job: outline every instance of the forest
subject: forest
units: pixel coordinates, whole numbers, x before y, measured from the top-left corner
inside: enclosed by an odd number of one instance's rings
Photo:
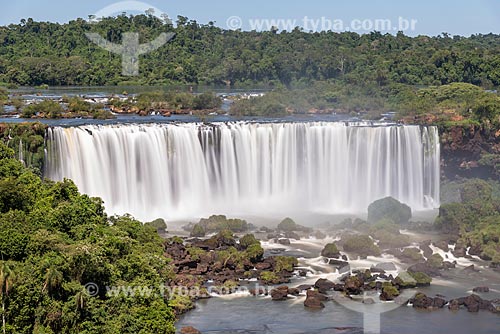
[[[394,35],[375,32],[361,35],[351,32],[307,32],[297,28],[292,31],[234,31],[221,29],[212,22],[204,25],[179,15],[174,27],[151,15],[119,16],[92,23],[80,18],[64,24],[26,20],[0,28],[0,82],[9,86],[68,85],[180,85],[184,84],[240,87],[275,86],[302,87],[313,81],[331,81],[360,86],[399,84],[415,86],[441,85],[456,82],[464,82],[488,88],[500,85],[500,36],[493,34],[466,37],[449,35],[408,37],[401,32]],[[140,58],[139,77],[125,77],[121,75],[121,57],[103,49],[88,40],[84,33],[95,31],[113,43],[121,43],[122,32],[139,32],[141,44],[151,40],[163,32],[175,32],[174,38],[164,46]]]

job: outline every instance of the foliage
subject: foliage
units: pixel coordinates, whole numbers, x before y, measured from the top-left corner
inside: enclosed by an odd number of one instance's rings
[[[246,249],[250,246],[255,244],[259,244],[260,246],[260,243],[255,237],[253,234],[246,234],[246,235],[241,238],[240,237],[239,243],[242,248]]]
[[[33,103],[26,106],[23,110],[21,117],[26,118],[31,118],[35,116],[43,118],[45,117],[50,118],[61,118],[63,112],[63,108],[58,102],[48,99],[42,101],[37,103]]]
[[[335,243],[327,243],[321,252],[321,255],[325,257],[334,258],[332,257],[337,257],[341,254],[340,253]]]
[[[492,34],[466,37],[442,35],[433,37],[423,36],[410,37],[400,33],[394,35],[377,32],[362,35],[352,32],[337,33],[333,32],[311,33],[298,28],[277,34],[271,31],[257,32],[223,30],[212,23],[202,24],[181,16],[177,18],[176,26],[163,24],[158,18],[150,15],[120,16],[112,18],[105,18],[94,24],[80,18],[64,23],[37,22],[29,18],[2,28],[2,69],[0,81],[20,85],[89,85],[120,84],[130,79],[121,76],[121,57],[89,43],[84,32],[95,32],[105,36],[111,42],[120,44],[123,31],[140,32],[140,43],[149,41],[163,32],[175,32],[175,38],[157,50],[141,56],[139,76],[133,80],[140,84],[196,84],[244,86],[259,84],[276,85],[306,85],[319,80],[340,80],[347,83],[358,83],[383,87],[393,84],[420,85],[440,85],[455,82],[464,82],[487,87],[500,85],[499,61],[499,36]],[[334,100],[336,94],[331,94],[329,99]]]
[[[169,301],[155,295],[108,295],[105,287],[116,286],[139,286],[158,287],[173,278],[173,273],[169,267],[161,239],[154,228],[143,224],[128,216],[120,217],[107,217],[100,199],[79,194],[77,187],[69,180],[57,183],[41,179],[12,158],[14,152],[0,143],[0,184],[9,188],[0,190],[0,252],[3,259],[1,266],[13,274],[16,279],[9,282],[8,295],[4,288],[2,296],[5,308],[6,331],[10,333],[29,333],[36,332],[59,333],[90,332],[95,333],[174,333],[174,315]],[[93,282],[98,290],[97,296],[90,296],[85,289],[85,284]]]
[[[352,236],[348,236],[343,239],[343,247],[344,251],[348,252],[352,252],[358,254],[362,256],[377,256],[381,254],[381,252],[378,246],[374,244],[373,240],[367,235],[356,235]]]
[[[229,230],[233,232],[245,232],[248,228],[248,224],[245,220],[237,219],[229,219],[224,215],[213,215],[208,218],[201,218],[198,224],[203,228],[206,233],[218,232],[224,230]]]
[[[276,273],[268,271],[262,271],[260,274],[260,280],[265,284],[275,284],[279,283],[279,278]]]

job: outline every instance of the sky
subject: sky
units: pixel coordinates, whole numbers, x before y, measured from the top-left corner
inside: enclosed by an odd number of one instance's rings
[[[500,33],[500,0],[415,0],[411,1],[401,0],[314,0],[302,1],[280,0],[253,0],[249,1],[227,0],[147,0],[142,2],[159,10],[175,20],[178,15],[186,16],[201,23],[212,21],[218,26],[224,28],[240,28],[244,30],[266,30],[275,25],[281,30],[287,30],[290,25],[302,27],[305,31],[316,31],[325,30],[367,32],[375,30],[394,33],[401,29],[406,35],[438,35],[444,32],[454,35],[468,36],[479,33]],[[66,22],[79,17],[87,19],[89,14],[99,13],[104,7],[121,2],[114,0],[95,0],[79,1],[57,0],[0,0],[2,7],[0,15],[0,25],[19,23],[22,18],[32,18],[37,21]],[[137,13],[128,9],[129,4],[123,3],[117,6],[124,9],[112,15],[122,12]]]

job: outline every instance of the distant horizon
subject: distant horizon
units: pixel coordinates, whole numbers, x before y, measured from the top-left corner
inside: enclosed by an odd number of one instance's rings
[[[238,2],[227,0],[218,1],[216,5],[200,0],[194,0],[188,3],[184,3],[157,0],[141,1],[141,3],[166,13],[174,23],[179,15],[206,25],[212,21],[218,27],[225,29],[239,29],[246,31],[259,30],[269,30],[273,26],[278,26],[278,31],[287,30],[297,26],[307,32],[332,30],[336,32],[351,31],[361,34],[377,31],[394,34],[401,30],[408,36],[439,36],[445,33],[450,35],[467,37],[474,35],[500,34],[500,2],[492,0],[479,0],[474,3],[467,3],[445,0],[440,2],[424,0],[419,3],[403,3],[392,0],[385,1],[375,0],[347,4],[339,1],[316,1],[305,4],[272,2],[261,0],[255,0],[251,2]],[[133,1],[126,2],[102,0],[72,3],[69,7],[63,0],[43,1],[20,0],[15,2],[4,4],[4,10],[0,15],[0,27],[20,23],[21,19],[64,24],[79,18],[88,20],[89,16],[97,13],[109,5],[116,5],[128,14],[141,14],[130,10],[130,5]],[[119,13],[105,16],[117,16]],[[382,29],[378,29],[380,21]]]

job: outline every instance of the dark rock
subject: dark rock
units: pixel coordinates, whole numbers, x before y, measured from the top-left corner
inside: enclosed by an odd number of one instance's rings
[[[346,292],[352,295],[357,295],[361,293],[361,289],[363,285],[363,282],[359,277],[355,276],[349,276],[345,281],[344,288]]]
[[[185,326],[187,327],[182,327],[180,331],[181,334],[201,334],[201,332],[195,328],[191,326]]]
[[[290,245],[291,243],[289,239],[287,238],[278,238],[280,239],[275,239],[275,243],[276,242],[282,245]]]
[[[471,295],[460,299],[464,302],[463,303],[469,312],[477,312],[481,309],[482,310],[488,310],[493,306],[491,302],[487,300],[483,300],[480,296],[473,294]]]
[[[348,259],[347,255],[343,255],[341,256],[342,260],[347,261],[348,261]]]
[[[429,258],[433,253],[432,249],[430,247],[431,242],[430,240],[426,240],[426,241],[420,243],[420,248],[423,252],[424,257]]]
[[[433,307],[438,308],[443,308],[444,306],[447,302],[445,299],[439,297],[435,297],[433,300]]]
[[[453,300],[451,300],[448,305],[448,309],[452,311],[458,311],[461,305],[459,301],[460,300],[455,299]]]
[[[336,268],[339,272],[340,273],[346,272],[350,270],[350,266],[348,262],[346,262],[339,260],[333,259],[329,259],[328,263]]]
[[[313,286],[309,284],[303,284],[298,286],[294,289],[298,289],[299,291],[303,291],[311,289]]]
[[[319,292],[315,290],[308,290],[307,292],[306,299],[304,302],[304,306],[309,308],[320,309],[325,307],[323,303],[323,301],[327,301],[327,297]]]
[[[413,305],[414,308],[421,309],[428,309],[434,306],[434,302],[433,298],[428,298],[425,294],[421,293],[417,293],[413,299],[411,301]]]
[[[482,293],[488,293],[490,291],[489,288],[490,287],[482,286],[481,287],[477,287],[473,288],[473,292]]]
[[[335,287],[335,283],[326,279],[318,279],[315,283],[314,287],[318,289],[320,293],[324,293],[328,291],[333,289]]]
[[[456,267],[456,262],[443,261],[443,269],[451,269]]]
[[[299,289],[295,288],[289,288],[288,293],[290,295],[296,296],[300,294],[301,291]]]
[[[458,258],[467,256],[466,255],[466,248],[464,247],[459,247],[457,244],[452,252],[453,255]]]
[[[270,295],[271,295],[273,301],[282,301],[287,299],[289,289],[288,286],[280,286],[270,291]]]
[[[476,256],[480,256],[481,255],[483,251],[482,249],[482,245],[481,244],[477,244],[470,247],[468,253],[470,255]]]
[[[365,304],[370,305],[375,304],[375,302],[373,298],[367,298],[363,299],[362,303]]]
[[[258,270],[265,270],[270,269],[272,265],[270,263],[266,262],[263,262],[255,264],[255,268]]]
[[[434,243],[434,246],[446,252],[450,251],[449,250],[449,246],[447,241],[442,240]]]
[[[429,276],[439,276],[441,275],[438,268],[434,268],[427,263],[421,262],[422,263],[417,263],[411,266],[407,269],[407,271],[413,273],[420,272],[425,274]]]

